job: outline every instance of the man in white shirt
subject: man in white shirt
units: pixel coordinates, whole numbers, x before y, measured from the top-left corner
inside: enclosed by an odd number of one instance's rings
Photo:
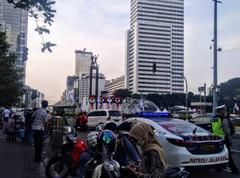
[[[47,129],[46,126],[47,122],[49,118],[49,116],[47,112],[46,111],[47,105],[48,107],[48,102],[45,100],[43,100],[42,103],[42,108],[40,108],[32,115],[33,119],[33,123],[32,127],[33,131],[33,136],[34,142],[35,154],[34,161],[36,162],[40,162],[43,160],[42,156],[43,142],[44,130]]]
[[[2,114],[3,118],[4,118],[4,122],[7,123],[10,116],[10,112],[11,113],[9,109],[7,108],[5,108]]]

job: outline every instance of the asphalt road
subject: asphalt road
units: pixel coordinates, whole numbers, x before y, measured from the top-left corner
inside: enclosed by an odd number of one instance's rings
[[[215,169],[211,169],[207,170],[208,169],[191,170],[190,173],[191,178],[240,178],[240,174],[236,175],[237,174],[232,174],[229,168],[225,168],[227,169],[224,169],[220,172],[216,172]],[[235,135],[233,139],[233,145],[232,147],[234,160],[236,165],[237,165],[240,171],[240,135]],[[87,134],[87,132],[78,132],[78,134],[81,138],[85,139]]]

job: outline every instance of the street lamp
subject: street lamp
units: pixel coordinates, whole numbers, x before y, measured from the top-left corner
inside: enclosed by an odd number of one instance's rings
[[[213,41],[214,43],[213,48],[214,54],[213,59],[214,57],[213,64],[213,109],[212,107],[213,111],[214,117],[216,113],[216,108],[218,104],[217,103],[217,85],[218,81],[216,80],[218,80],[217,73],[217,52],[223,50],[220,48],[218,48],[217,43],[217,4],[219,3],[223,3],[217,0],[213,0],[214,2],[214,37]]]
[[[185,102],[186,112],[186,119],[188,122],[188,83],[186,77],[185,78],[184,74],[174,73],[172,71],[172,74],[178,75],[182,76],[185,82],[186,90]]]
[[[188,83],[186,77],[185,78],[184,74],[177,73],[171,72],[173,74],[182,76],[184,78],[186,86],[186,99],[185,103],[186,107],[186,119],[188,122],[188,108],[187,110],[188,104]],[[157,72],[157,63],[154,62],[152,65],[152,71],[153,73]]]
[[[184,78],[186,87],[186,119],[188,122],[188,83],[186,77],[182,74],[180,75]]]

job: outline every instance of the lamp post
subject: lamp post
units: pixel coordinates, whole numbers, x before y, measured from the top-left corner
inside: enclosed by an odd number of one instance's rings
[[[213,64],[213,108],[212,108],[214,116],[215,116],[216,112],[216,108],[218,104],[217,99],[217,85],[218,81],[217,72],[217,52],[221,50],[221,48],[218,49],[217,42],[217,5],[218,3],[222,3],[222,2],[217,0],[213,0],[214,2],[214,37],[213,41],[214,43],[213,48],[214,54],[213,59],[214,57]]]
[[[182,76],[185,82],[186,90],[185,103],[186,111],[185,109],[186,113],[186,119],[188,122],[188,83],[186,77],[185,78],[184,74],[181,74],[172,72],[172,74],[178,75]]]
[[[177,73],[171,72],[171,73],[176,75],[180,75],[184,78],[186,86],[186,99],[185,103],[186,107],[186,119],[188,122],[188,108],[187,110],[188,104],[188,83],[186,77],[185,78],[184,74]],[[152,65],[152,69],[153,75],[156,71],[157,73],[157,63],[154,62]]]
[[[186,104],[186,119],[188,122],[188,83],[186,77],[182,74],[180,75],[184,78],[186,87],[186,102],[185,100]]]

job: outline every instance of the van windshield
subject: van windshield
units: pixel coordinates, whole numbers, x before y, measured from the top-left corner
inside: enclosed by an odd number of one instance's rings
[[[121,116],[119,111],[109,111],[109,115],[112,116],[118,117]]]

